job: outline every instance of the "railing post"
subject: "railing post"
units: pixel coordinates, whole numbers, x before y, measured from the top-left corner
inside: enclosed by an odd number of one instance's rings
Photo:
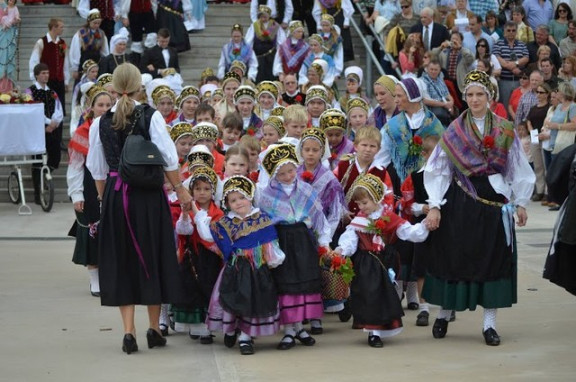
[[[372,64],[372,60],[370,55],[366,53],[366,69],[364,82],[365,86],[365,92],[368,98],[372,98],[372,88],[371,84],[373,83],[372,78],[372,71],[373,73]],[[373,37],[371,36],[366,36],[367,43],[371,47],[373,43]]]

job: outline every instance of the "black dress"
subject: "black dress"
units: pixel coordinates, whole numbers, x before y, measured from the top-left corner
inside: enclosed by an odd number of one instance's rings
[[[106,183],[103,198],[101,221],[99,228],[99,271],[102,305],[117,306],[138,304],[145,305],[157,305],[163,303],[177,303],[183,301],[183,287],[179,277],[174,233],[171,220],[171,215],[167,199],[162,189],[153,190],[128,187],[127,193],[128,205],[124,204],[121,182],[116,174],[120,155],[127,136],[125,131],[112,129],[111,122],[113,113],[109,112],[100,118],[99,126],[100,138],[110,173]],[[151,115],[155,110],[149,107],[146,112],[146,127],[150,126]],[[136,249],[134,241],[138,244],[141,250],[141,258]],[[129,220],[135,240],[132,238],[126,216]],[[142,135],[149,138],[149,131],[142,131]]]
[[[156,16],[156,20],[158,28],[167,28],[170,32],[170,41],[169,46],[175,48],[180,53],[191,49],[188,32],[185,27],[184,23],[182,2],[178,1],[165,1],[162,0],[158,2],[158,7]],[[175,7],[174,4],[178,4]]]

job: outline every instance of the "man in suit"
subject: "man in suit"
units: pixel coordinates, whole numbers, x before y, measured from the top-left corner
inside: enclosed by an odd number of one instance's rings
[[[420,33],[421,35],[425,50],[428,51],[441,45],[445,41],[450,39],[449,33],[445,26],[437,23],[433,22],[434,12],[431,8],[426,7],[422,9],[420,16],[420,22],[411,28],[410,33]]]
[[[140,62],[140,69],[142,73],[149,73],[154,78],[159,78],[163,77],[163,72],[168,69],[173,69],[179,73],[180,71],[176,49],[168,46],[170,41],[170,34],[169,30],[165,28],[158,29],[157,40],[157,45],[145,51]]]

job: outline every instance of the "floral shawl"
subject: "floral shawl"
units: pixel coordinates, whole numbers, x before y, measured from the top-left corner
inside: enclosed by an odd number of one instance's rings
[[[281,60],[284,73],[298,73],[302,64],[306,58],[308,54],[310,49],[308,43],[301,39],[295,44],[292,45],[291,38],[287,38],[280,46],[279,52]]]

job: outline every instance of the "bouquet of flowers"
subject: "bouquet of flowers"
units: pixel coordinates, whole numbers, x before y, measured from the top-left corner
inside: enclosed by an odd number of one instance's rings
[[[388,216],[383,216],[379,218],[374,220],[370,219],[370,221],[366,228],[369,233],[382,237],[384,237],[384,230],[386,229],[386,225],[390,222],[390,217]]]
[[[410,139],[409,145],[408,152],[409,150],[409,155],[414,156],[418,156],[421,154],[423,141],[421,137],[417,135],[416,135]]]
[[[0,104],[23,104],[36,103],[29,94],[23,93],[17,88],[15,88],[9,93],[0,93]]]
[[[350,284],[355,274],[353,267],[352,261],[347,257],[341,255],[335,252],[331,252],[329,253],[321,247],[320,256],[321,266],[325,269],[332,273],[340,275],[346,284]]]

